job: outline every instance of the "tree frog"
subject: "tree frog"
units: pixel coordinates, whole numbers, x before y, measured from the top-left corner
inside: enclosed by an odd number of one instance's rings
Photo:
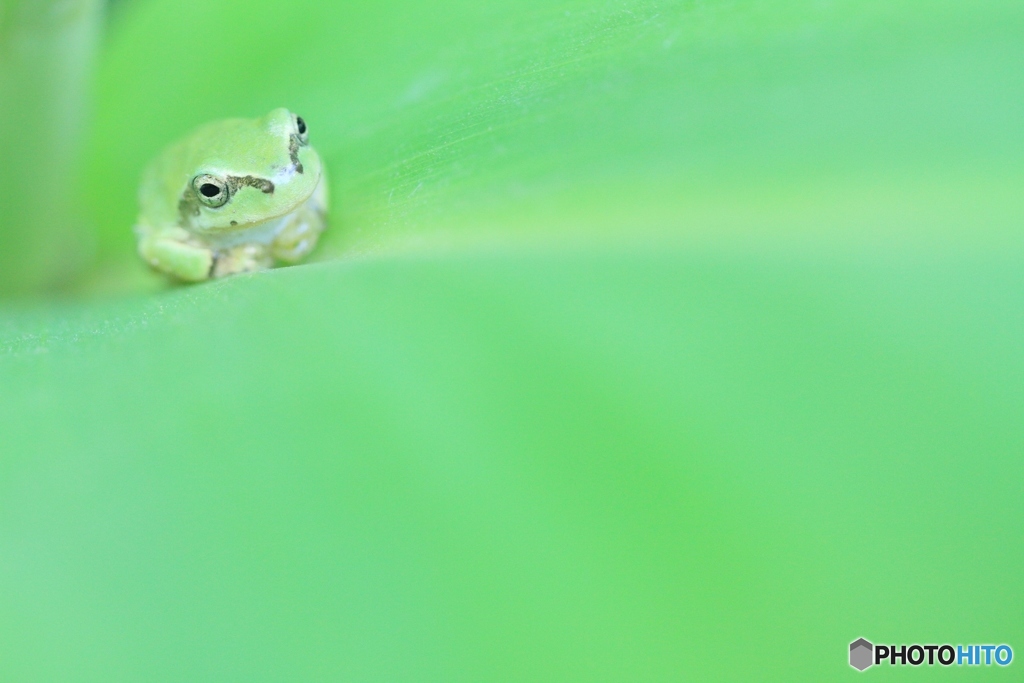
[[[275,261],[295,262],[311,252],[326,224],[327,196],[326,181],[321,159],[309,143],[309,129],[304,119],[281,107],[258,119],[230,119],[206,124],[164,150],[145,170],[139,192],[140,213],[135,227],[139,254],[148,264],[179,279],[193,282],[271,267]]]

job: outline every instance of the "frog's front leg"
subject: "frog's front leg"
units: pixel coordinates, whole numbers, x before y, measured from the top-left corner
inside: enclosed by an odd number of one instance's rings
[[[153,267],[186,281],[196,282],[206,280],[211,276],[215,261],[215,256],[212,250],[195,242],[186,231],[180,228],[166,228],[144,233],[139,241],[138,250],[142,258]]]
[[[312,251],[326,226],[327,186],[326,179],[323,175],[311,198],[293,213],[284,227],[277,235],[271,245],[271,253],[274,258],[291,263],[297,262]]]
[[[287,224],[278,234],[271,245],[271,252],[274,258],[291,263],[297,262],[313,250],[324,227],[325,222],[322,213],[307,206],[304,206],[294,212]]]

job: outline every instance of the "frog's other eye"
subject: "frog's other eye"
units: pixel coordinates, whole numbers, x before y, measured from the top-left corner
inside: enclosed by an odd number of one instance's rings
[[[227,184],[221,179],[211,175],[204,174],[195,177],[191,183],[199,201],[208,207],[215,208],[222,206],[229,200],[229,190]]]
[[[308,127],[302,116],[296,116],[296,126],[300,142],[304,144],[308,143]]]

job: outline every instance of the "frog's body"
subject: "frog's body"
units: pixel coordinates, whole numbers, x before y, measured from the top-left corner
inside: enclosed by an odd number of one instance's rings
[[[151,266],[188,282],[270,267],[275,259],[296,262],[312,250],[326,224],[327,197],[326,180],[319,155],[308,143],[308,131],[303,120],[282,107],[256,120],[232,119],[207,124],[165,150],[145,171],[139,193],[140,213],[136,226],[139,253]]]

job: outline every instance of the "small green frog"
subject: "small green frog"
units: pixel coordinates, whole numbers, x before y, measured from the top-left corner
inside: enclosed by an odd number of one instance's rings
[[[208,123],[166,149],[145,170],[139,192],[140,212],[135,228],[139,254],[148,264],[179,279],[193,282],[272,267],[274,261],[295,262],[311,252],[326,224],[327,184],[320,156],[309,144],[309,129],[304,119],[281,107],[258,119],[232,119]]]

